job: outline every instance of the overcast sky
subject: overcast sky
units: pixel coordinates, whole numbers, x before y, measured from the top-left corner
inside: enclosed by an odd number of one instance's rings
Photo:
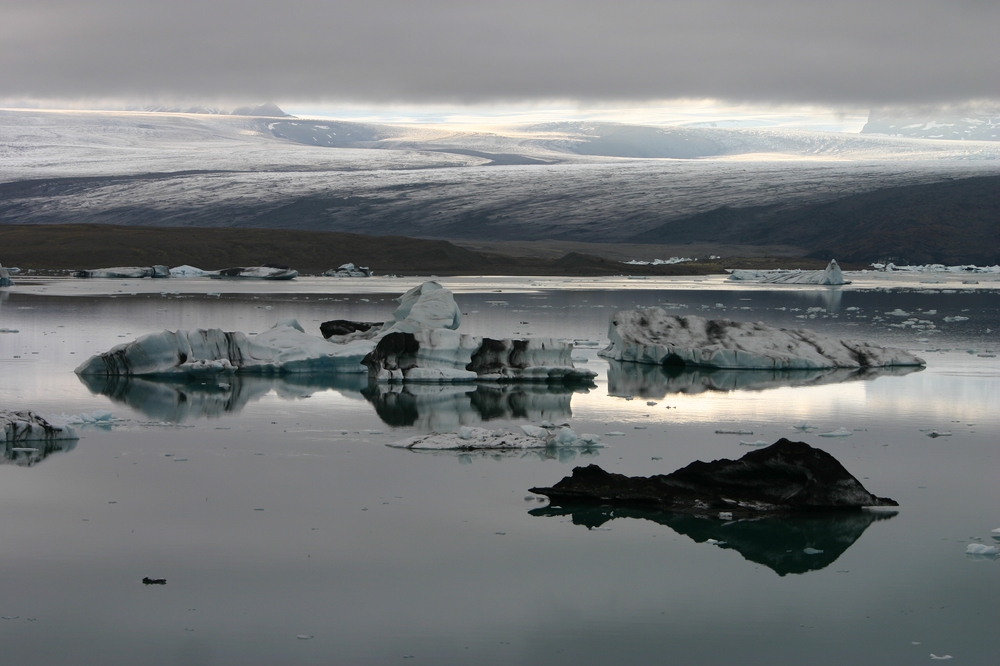
[[[762,103],[796,103],[851,106],[902,103],[925,103],[1000,98],[1000,0],[847,0],[816,2],[784,0],[697,0],[692,2],[621,0],[351,0],[0,0],[0,97],[59,99],[97,98],[256,101],[346,101],[373,104],[529,103],[555,99],[589,103],[710,98]]]

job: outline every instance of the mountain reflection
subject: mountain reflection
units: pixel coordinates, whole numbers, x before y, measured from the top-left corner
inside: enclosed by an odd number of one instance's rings
[[[75,448],[77,440],[35,440],[22,443],[18,447],[10,442],[0,445],[0,464],[11,464],[21,466],[33,466],[53,454],[67,452]]]
[[[873,379],[884,376],[901,376],[922,370],[922,367],[894,367],[882,368],[795,370],[718,370],[707,368],[691,368],[608,361],[608,394],[615,396],[631,396],[647,398],[661,398],[676,393],[695,394],[707,391],[762,390],[771,388],[809,386]]]
[[[781,576],[824,569],[838,559],[862,534],[874,522],[890,519],[896,515],[896,511],[834,511],[763,517],[736,521],[619,507],[586,506],[562,507],[547,506],[529,511],[532,516],[570,516],[573,523],[592,529],[618,518],[644,519],[666,526],[698,543],[704,543],[712,539],[719,548],[736,550],[747,560],[766,566]]]
[[[387,385],[369,382],[367,375],[316,376],[300,374],[290,374],[274,377],[235,375],[196,379],[171,377],[81,376],[81,380],[92,393],[106,396],[115,402],[125,404],[151,419],[178,423],[202,417],[215,417],[238,412],[273,391],[282,399],[302,399],[320,391],[335,390],[348,397],[368,400],[384,423],[391,426],[414,426],[421,430],[447,432],[463,425],[473,425],[494,419],[511,418],[534,420],[564,421],[571,416],[570,402],[574,392],[587,392],[586,388],[541,384],[502,385],[428,384]]]

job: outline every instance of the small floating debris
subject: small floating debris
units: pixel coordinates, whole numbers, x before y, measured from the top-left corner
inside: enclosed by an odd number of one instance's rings
[[[313,638],[313,635],[309,635],[301,634],[295,637],[299,640],[309,640]]]
[[[853,432],[850,431],[843,427],[842,427],[830,432],[822,433],[817,434],[821,437],[827,437],[831,438],[836,437],[843,437],[852,436]]]
[[[952,436],[952,433],[949,431],[942,431],[932,430],[926,434],[928,436],[934,438],[946,436]]]
[[[166,578],[156,578],[144,577],[141,582],[145,585],[166,585]]]

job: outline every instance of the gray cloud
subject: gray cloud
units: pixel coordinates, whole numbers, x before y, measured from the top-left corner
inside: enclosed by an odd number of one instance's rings
[[[119,97],[261,100],[331,100],[377,102],[486,102],[554,99],[639,101],[683,97],[711,97],[762,102],[813,102],[831,104],[923,103],[1000,97],[999,3],[989,0],[842,0],[836,3],[795,0],[703,0],[683,2],[564,0],[504,0],[500,2],[445,0],[287,0],[283,2],[245,0],[0,0],[0,96]]]

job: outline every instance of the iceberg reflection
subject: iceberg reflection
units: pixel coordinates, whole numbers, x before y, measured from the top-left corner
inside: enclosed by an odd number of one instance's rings
[[[26,467],[33,466],[53,454],[67,452],[73,450],[78,442],[74,439],[62,439],[58,440],[34,440],[19,444],[12,442],[0,443],[0,464],[11,464]]]
[[[552,384],[475,385],[463,384],[415,384],[395,385],[370,383],[366,375],[324,375],[288,374],[275,377],[234,375],[194,379],[169,376],[80,376],[80,380],[94,393],[124,404],[154,420],[178,423],[202,417],[218,417],[239,411],[273,391],[282,399],[302,399],[320,391],[335,390],[350,398],[364,399],[371,403],[380,419],[389,426],[412,426],[424,431],[448,432],[464,425],[473,425],[495,419],[512,418],[534,420],[564,421],[572,416],[570,405],[573,393],[588,392],[586,388]]]
[[[766,566],[782,576],[824,569],[838,559],[862,534],[874,522],[887,520],[897,515],[897,511],[871,510],[804,513],[734,521],[630,508],[591,505],[567,507],[549,506],[528,511],[532,516],[570,516],[573,523],[595,529],[617,518],[645,519],[666,526],[698,543],[710,543],[720,548],[736,550],[747,560]]]
[[[783,387],[812,386],[862,380],[870,380],[884,376],[901,376],[922,370],[920,366],[897,366],[870,368],[837,368],[806,370],[731,370],[631,363],[608,360],[608,394],[614,396],[631,396],[649,398],[662,398],[667,395],[677,393],[694,394],[710,391],[762,390]]]
[[[79,376],[92,393],[106,396],[115,402],[122,403],[152,419],[178,423],[201,417],[218,417],[243,410],[250,402],[259,400],[273,390],[281,398],[290,400],[310,397],[315,392],[333,389],[345,393],[359,393],[369,380],[363,375],[332,375],[318,377],[302,374],[290,374],[278,377],[227,375],[206,379],[195,379],[166,376],[161,377],[111,376]]]

